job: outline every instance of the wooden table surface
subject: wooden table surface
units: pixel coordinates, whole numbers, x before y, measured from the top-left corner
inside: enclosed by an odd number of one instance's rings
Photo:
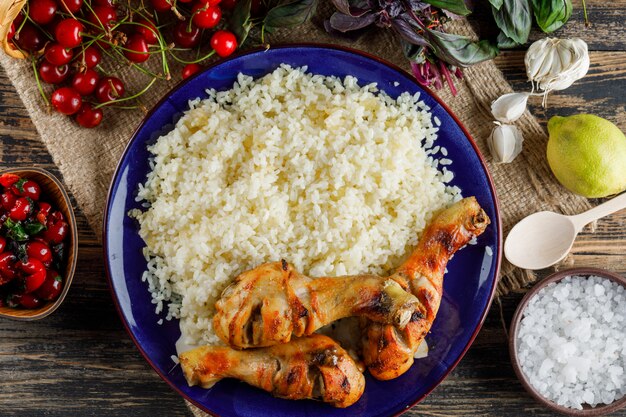
[[[114,308],[105,278],[101,246],[79,212],[80,246],[78,269],[67,299],[55,314],[39,322],[25,323],[0,319],[0,416],[154,416],[191,416],[181,398],[164,383],[142,358],[126,333]],[[501,317],[507,327],[523,292],[509,295],[494,303],[483,327],[472,347],[457,367],[431,395],[406,414],[412,416],[498,416],[555,415],[539,405],[527,395],[513,373],[508,354],[507,337]],[[607,118],[626,131],[626,0],[613,0],[609,2],[587,1],[593,27],[584,29],[581,4],[574,0],[574,14],[566,28],[558,33],[560,37],[579,36],[588,42],[591,51],[591,68],[587,76],[565,91],[551,95],[547,111],[533,104],[532,110],[544,125],[551,116],[590,112]],[[37,165],[59,173],[37,134],[10,81],[0,71],[0,167]],[[626,210],[599,222],[594,233],[586,231],[576,241],[571,259],[573,265],[602,267],[626,275]],[[524,50],[502,52],[496,61],[516,90],[528,90],[523,65]],[[474,20],[485,21],[487,11],[479,9]],[[626,409],[613,415],[626,416]],[[535,32],[532,36],[536,40],[542,35]],[[552,271],[541,271],[541,277]]]

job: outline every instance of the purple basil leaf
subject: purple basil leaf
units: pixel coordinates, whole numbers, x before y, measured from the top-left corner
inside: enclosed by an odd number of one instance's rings
[[[350,8],[350,4],[348,0],[332,0],[332,2],[337,9],[342,13],[347,15],[351,15]]]
[[[391,21],[393,27],[396,31],[402,38],[405,41],[412,44],[426,47],[430,47],[430,45],[426,39],[420,35],[416,33],[412,26],[406,21],[402,18],[397,18]]]
[[[348,13],[344,13],[355,17],[359,17],[369,12],[371,12],[374,6],[370,0],[348,0],[349,6]]]
[[[428,40],[431,45],[433,53],[440,59],[449,64],[454,66],[465,67],[487,60],[494,58],[499,52],[498,48],[485,40],[479,41],[473,41],[468,37],[452,34],[445,33],[440,31],[425,28],[424,35]]]
[[[375,19],[375,15],[370,13],[363,15],[359,17],[350,16],[339,12],[335,12],[330,18],[329,22],[332,28],[344,33],[350,31],[361,29],[366,27],[374,23]]]

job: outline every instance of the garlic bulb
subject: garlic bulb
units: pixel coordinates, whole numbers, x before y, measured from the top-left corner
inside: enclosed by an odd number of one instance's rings
[[[525,111],[529,95],[529,93],[510,93],[503,95],[493,102],[491,106],[491,111],[496,120],[503,123],[512,123],[519,119]]]
[[[546,38],[535,42],[529,47],[525,57],[525,62],[528,78],[533,84],[533,88],[537,87],[547,93],[553,90],[561,90],[568,87],[587,73],[590,63],[587,45],[583,40],[577,38],[569,39]]]
[[[487,143],[494,162],[499,163],[508,163],[512,162],[522,149],[523,138],[520,131],[515,126],[503,124],[497,122],[489,137]]]

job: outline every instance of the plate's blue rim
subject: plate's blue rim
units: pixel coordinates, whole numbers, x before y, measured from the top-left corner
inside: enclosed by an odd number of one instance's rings
[[[220,417],[189,396],[181,390],[163,374],[146,353],[133,334],[123,313],[113,286],[107,248],[108,234],[109,233],[107,220],[114,187],[123,162],[139,131],[158,108],[162,106],[171,94],[195,78],[219,65],[231,60],[266,50],[266,47],[258,47],[215,62],[207,66],[206,69],[180,82],[165,94],[146,115],[134,131],[123,152],[112,177],[103,214],[103,250],[106,266],[105,271],[108,284],[116,309],[129,336],[141,354],[159,376],[175,391],[185,399],[203,411],[213,416]],[[481,329],[493,300],[500,273],[503,246],[502,237],[502,228],[499,204],[495,187],[492,177],[484,159],[473,138],[458,118],[451,110],[433,91],[426,87],[418,84],[429,95],[436,100],[458,125],[471,144],[485,172],[493,199],[497,226],[497,252],[495,273],[488,300],[477,326],[465,347],[455,362],[451,364],[444,374],[423,394],[416,398],[402,410],[394,414],[393,417],[401,415],[420,402],[425,398],[450,374],[467,352]],[[413,76],[400,67],[381,58],[363,51],[338,45],[321,43],[308,43],[288,43],[272,45],[270,49],[301,48],[338,50],[371,59],[394,70],[412,82],[417,83]]]

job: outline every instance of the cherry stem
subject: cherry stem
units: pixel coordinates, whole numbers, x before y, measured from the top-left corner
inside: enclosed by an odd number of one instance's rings
[[[49,106],[50,104],[43,89],[39,76],[37,69],[36,62],[37,60],[34,58],[32,58],[32,65],[38,89],[45,103]]]
[[[94,106],[94,110],[108,105],[114,103],[126,102],[127,101],[132,100],[142,95],[149,90],[156,81],[159,78],[155,77],[142,89],[142,90],[135,94],[131,96],[126,97],[112,100],[102,103],[98,104],[99,105]],[[117,91],[116,89],[113,90]]]
[[[172,51],[175,48],[173,48],[169,50],[170,55],[177,61],[180,63],[185,64],[196,64],[201,62],[209,58],[215,54],[215,50],[212,49],[209,53],[203,56],[192,61],[188,61],[176,56]]]

